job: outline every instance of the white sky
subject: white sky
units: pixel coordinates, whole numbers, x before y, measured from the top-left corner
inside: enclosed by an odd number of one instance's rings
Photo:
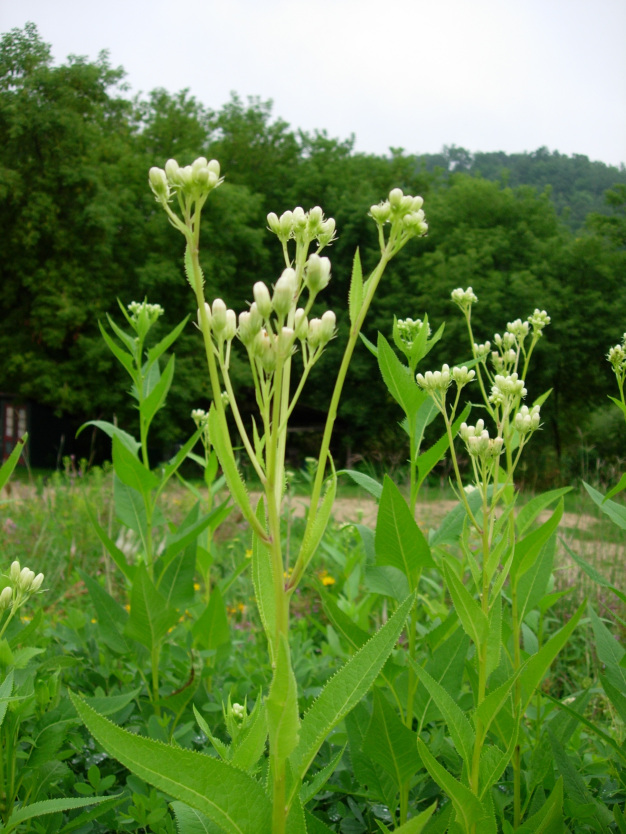
[[[568,154],[577,153],[615,165],[626,162],[626,0],[415,0],[178,0],[0,0],[0,33],[33,21],[59,63],[72,53],[96,58],[100,50],[109,49],[112,66],[123,66],[133,93],[163,87],[172,93],[186,87],[207,107],[218,110],[235,90],[244,100],[249,94],[274,101],[274,115],[304,130],[326,129],[330,136],[344,139],[354,132],[358,151],[385,154],[392,145],[411,153],[434,153],[453,143],[474,151],[532,151],[542,146]]]

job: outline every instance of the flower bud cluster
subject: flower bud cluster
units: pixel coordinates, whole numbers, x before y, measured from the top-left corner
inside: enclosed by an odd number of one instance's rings
[[[470,455],[474,457],[479,457],[485,459],[497,457],[501,454],[503,445],[503,439],[498,436],[490,439],[488,430],[484,427],[484,420],[479,419],[475,426],[469,426],[465,423],[462,423],[459,434],[465,443]]]
[[[202,409],[193,409],[191,413],[191,417],[195,424],[197,428],[206,427],[208,423],[209,413]]]
[[[539,310],[537,307],[532,314],[528,317],[528,321],[533,329],[533,334],[540,336],[544,328],[551,323],[551,319],[545,310]]]
[[[452,371],[453,378],[458,388],[460,388],[474,380],[475,376],[475,370],[470,370],[465,366],[460,367],[454,367]]]
[[[489,399],[494,405],[500,405],[507,401],[521,397],[526,397],[527,391],[524,385],[524,381],[518,378],[518,374],[515,372],[506,376],[496,374]]]
[[[170,201],[173,194],[180,193],[186,200],[198,200],[206,197],[210,191],[219,186],[224,181],[220,177],[220,166],[216,159],[208,161],[203,157],[199,157],[190,165],[181,167],[175,159],[169,159],[166,163],[164,169],[156,167],[151,168],[149,172],[149,184],[158,202],[165,203]]]
[[[452,375],[448,364],[444,364],[441,371],[432,372],[427,370],[425,374],[417,373],[416,380],[419,386],[431,394],[445,394],[452,381]]]
[[[481,344],[474,343],[474,352],[479,361],[485,362],[488,355],[491,349],[491,341],[486,341],[485,343]]]
[[[471,286],[465,290],[458,288],[452,291],[451,296],[452,301],[465,313],[471,309],[472,304],[477,303],[478,299]]]
[[[618,379],[622,379],[626,371],[626,333],[624,333],[622,343],[616,345],[610,349],[607,355],[607,359],[611,365]]]
[[[428,228],[422,207],[424,202],[422,197],[405,195],[400,188],[394,188],[390,192],[387,200],[371,207],[369,213],[380,228],[387,223],[399,223],[405,232],[413,236],[423,236],[427,234]]]
[[[30,596],[40,591],[44,578],[43,572],[38,574],[26,567],[21,568],[19,561],[15,560],[11,565],[8,576],[9,584],[4,588],[0,594],[0,613],[12,606],[19,606]]]
[[[529,333],[530,325],[528,321],[522,322],[519,318],[512,322],[507,323],[507,335],[510,334],[519,342],[523,341]]]
[[[237,330],[237,317],[235,311],[227,308],[226,303],[220,298],[216,298],[211,306],[207,301],[204,305],[205,313],[210,325],[211,329],[218,341],[225,342],[230,342],[235,337]],[[201,326],[201,321],[200,310],[198,310],[198,325]]]
[[[398,335],[408,350],[410,350],[417,339],[424,325],[423,321],[420,319],[414,320],[411,318],[397,320]],[[432,331],[430,326],[428,323],[428,336],[430,336]]]
[[[133,301],[128,304],[127,307],[133,321],[139,321],[142,316],[146,316],[150,323],[153,324],[165,312],[162,306],[158,304],[152,304],[145,301],[141,302]]]
[[[522,436],[535,431],[539,428],[540,422],[540,406],[534,406],[530,409],[525,404],[515,416],[514,423],[515,428]]]
[[[279,218],[273,211],[267,215],[268,228],[284,243],[291,239],[309,242],[317,239],[320,249],[335,240],[335,220],[331,218],[326,219],[320,206],[316,206],[306,213],[301,207],[297,207],[292,211],[286,211]]]

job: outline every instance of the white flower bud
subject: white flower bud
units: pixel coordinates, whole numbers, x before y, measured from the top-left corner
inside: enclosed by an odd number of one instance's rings
[[[249,311],[245,311],[239,314],[239,321],[238,336],[242,343],[247,347],[251,345],[257,333],[261,329],[254,330],[252,326],[252,316]]]
[[[308,212],[308,233],[311,238],[315,238],[321,230],[323,219],[323,211],[320,206],[315,206]]]
[[[276,344],[277,357],[284,360],[290,356],[293,350],[294,336],[294,329],[287,327],[282,327],[282,328],[277,337]]]
[[[458,288],[452,291],[451,295],[452,301],[460,307],[464,311],[469,309],[474,302],[475,304],[478,300],[471,286],[465,290]]]
[[[165,171],[157,167],[152,167],[149,171],[149,183],[152,190],[156,197],[157,201],[167,201],[170,197],[170,189],[167,177]]]
[[[281,228],[279,218],[274,212],[270,212],[267,216],[267,220],[269,229],[275,234],[280,235]]]
[[[173,159],[169,159],[165,165],[165,172],[169,181],[173,185],[177,185],[179,181],[179,175],[180,167],[177,161]]]
[[[267,319],[271,316],[272,306],[271,299],[269,291],[267,287],[264,283],[259,281],[254,284],[253,289],[253,294],[257,308],[263,319]]]
[[[26,567],[24,567],[20,573],[18,581],[18,587],[27,592],[30,588],[35,575],[33,571]]]
[[[209,171],[212,178],[219,179],[220,175],[220,164],[217,160],[213,159],[207,163],[207,167]]]
[[[302,207],[298,206],[293,211],[293,228],[295,232],[301,232],[306,228],[307,224],[307,216]]]
[[[32,582],[30,587],[31,593],[37,592],[40,588],[42,584],[44,579],[44,574],[39,572],[34,578]]]
[[[226,325],[222,336],[225,341],[231,341],[235,336],[237,328],[237,319],[235,311],[229,308],[226,312]]]
[[[403,191],[399,188],[395,188],[390,191],[388,199],[391,209],[396,210],[400,208],[402,202],[403,196],[404,198]]]
[[[10,586],[6,586],[0,594],[0,611],[6,610],[10,605],[12,601],[13,595],[13,590]]]
[[[208,419],[209,417],[208,412],[202,409],[193,409],[191,413],[192,420],[193,420],[197,428],[204,426],[208,423]]]
[[[308,321],[304,308],[298,308],[295,313],[295,317],[294,321],[295,327],[295,335],[297,339],[302,340],[306,339],[308,332]]]
[[[332,217],[322,222],[320,230],[317,235],[317,238],[320,246],[326,246],[334,240],[335,234],[335,221]]]
[[[533,332],[540,335],[545,327],[551,323],[551,319],[545,310],[540,310],[536,308],[531,316],[528,317],[528,321],[533,328]]]
[[[317,318],[309,320],[307,342],[311,350],[315,350],[319,346],[320,342],[322,324],[321,319]]]
[[[333,311],[328,310],[322,315],[320,331],[320,344],[323,346],[329,342],[335,335],[336,321],[336,317]]]
[[[470,370],[465,366],[461,367],[454,367],[452,370],[452,375],[455,382],[459,388],[467,384],[473,380],[475,376],[475,370]]]
[[[311,293],[315,295],[325,288],[330,281],[331,265],[330,259],[326,257],[322,257],[316,254],[311,254],[305,264],[304,279],[305,284]]]
[[[219,337],[227,326],[227,309],[226,305],[222,299],[218,298],[214,300],[212,307],[212,323],[214,331]]]
[[[384,225],[389,220],[391,213],[391,206],[388,200],[377,205],[370,206],[370,215],[378,225]]]
[[[290,312],[297,290],[297,283],[295,270],[291,268],[285,269],[275,285],[271,305],[279,318],[285,318]]]
[[[17,583],[20,576],[21,569],[19,561],[16,560],[11,564],[9,576],[10,580],[13,584]]]
[[[283,213],[279,219],[280,231],[278,234],[281,240],[288,240],[292,235],[294,227],[294,213],[288,210]]]
[[[205,157],[198,157],[192,164],[192,170],[194,174],[203,169],[207,169],[208,163]]]
[[[212,317],[211,308],[208,302],[204,302],[204,308],[206,316],[210,325],[212,321]],[[201,321],[200,310],[198,307],[197,316],[198,326],[201,327]]]

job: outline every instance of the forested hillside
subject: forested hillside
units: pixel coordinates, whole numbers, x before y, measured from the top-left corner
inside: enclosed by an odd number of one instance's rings
[[[46,404],[80,421],[96,418],[131,420],[123,381],[97,327],[108,311],[119,318],[116,298],[125,303],[145,297],[166,307],[165,328],[195,313],[183,273],[181,241],[156,205],[147,184],[147,171],[173,157],[186,164],[199,155],[219,159],[226,183],[212,195],[204,214],[202,261],[211,296],[221,296],[238,311],[246,308],[254,280],[275,281],[281,270],[281,252],[266,228],[266,212],[319,205],[337,222],[338,238],[332,249],[333,277],[323,302],[337,313],[340,335],[313,373],[299,418],[303,428],[315,429],[327,404],[334,365],[345,332],[347,286],[355,249],[358,245],[365,268],[373,264],[377,231],[366,213],[394,187],[423,195],[430,232],[425,240],[409,245],[393,263],[364,330],[370,338],[392,330],[393,317],[428,317],[435,326],[447,321],[445,337],[428,359],[431,367],[468,358],[468,349],[458,312],[450,301],[450,290],[471,285],[480,300],[475,310],[476,333],[484,340],[537,307],[547,309],[553,320],[541,345],[538,375],[529,381],[530,399],[551,387],[554,392],[544,408],[542,474],[555,480],[576,455],[582,437],[604,454],[612,434],[603,415],[593,414],[612,391],[611,373],[604,356],[626,329],[626,172],[579,156],[569,157],[543,149],[527,154],[473,154],[452,146],[439,155],[423,156],[416,147],[382,157],[354,153],[352,141],[301,132],[276,118],[268,101],[233,99],[215,112],[185,93],[157,90],[140,100],[126,98],[122,71],[111,67],[104,53],[96,62],[74,57],[57,67],[33,25],[4,35],[0,42],[0,216],[1,222],[0,389]],[[363,346],[355,360],[342,403],[339,457],[355,451],[366,457],[397,455],[396,408],[386,401],[373,358]],[[189,324],[176,346],[176,375],[169,408],[159,418],[163,445],[179,443],[190,431],[189,410],[208,403],[196,331]],[[307,452],[307,431],[294,438],[294,459]],[[236,376],[241,387],[249,384],[242,365]]]

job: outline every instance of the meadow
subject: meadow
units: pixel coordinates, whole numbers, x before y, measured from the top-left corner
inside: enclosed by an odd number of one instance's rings
[[[525,380],[551,317],[544,309],[524,311],[484,343],[475,336],[471,313],[478,299],[470,286],[450,294],[466,335],[466,364],[426,371],[428,354],[443,336],[424,319],[393,318],[374,343],[361,334],[366,315],[391,259],[428,229],[422,198],[395,188],[369,212],[379,242],[379,261],[367,275],[356,252],[345,310],[323,310],[323,294],[333,274],[325,249],[335,240],[335,221],[317,207],[267,215],[268,230],[276,237],[285,265],[273,286],[257,280],[248,308],[237,314],[219,297],[207,302],[200,253],[202,208],[222,182],[219,162],[200,157],[186,167],[172,160],[148,173],[157,207],[184,239],[184,265],[196,312],[194,329],[188,316],[166,334],[155,326],[165,311],[157,302],[133,302],[99,322],[102,339],[129,379],[135,419],[131,426],[95,418],[84,425],[110,438],[111,463],[99,469],[67,457],[62,470],[49,473],[16,473],[22,440],[0,470],[3,585],[0,595],[0,812],[2,831],[299,834],[394,832],[401,834],[519,834],[626,831],[626,664],[623,575],[626,511],[620,496],[626,483],[560,486],[536,494],[517,489],[518,465],[531,451],[550,391],[528,392]],[[398,413],[398,444],[407,450],[405,466],[339,470],[331,455],[331,438],[356,345],[365,345]],[[209,410],[193,409],[186,437],[170,459],[156,460],[150,434],[176,377],[175,343],[186,329],[195,333],[211,399]],[[313,370],[338,332],[340,317],[349,324],[317,455],[289,469],[289,421]],[[250,421],[230,369],[245,361],[258,411]],[[607,350],[625,416],[626,341]]]

